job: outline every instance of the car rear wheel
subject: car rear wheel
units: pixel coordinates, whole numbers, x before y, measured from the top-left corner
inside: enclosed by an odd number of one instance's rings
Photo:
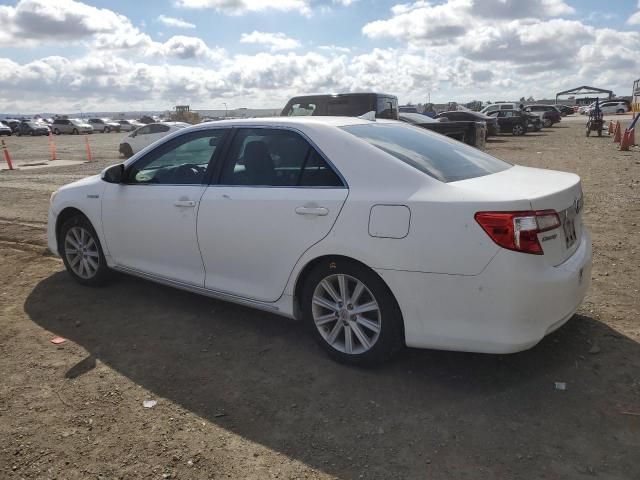
[[[522,124],[515,124],[512,129],[512,134],[515,136],[519,136],[524,134],[524,128]]]
[[[624,109],[619,109],[618,108],[617,113],[621,114],[619,113],[626,113]]]
[[[553,122],[549,119],[544,119],[543,122],[543,126],[546,128],[548,128],[552,126],[553,124]]]
[[[72,134],[77,135],[79,134],[79,131],[78,130],[74,128],[72,132]]]
[[[54,134],[56,135],[60,135],[60,133],[59,129],[55,128],[53,131]]]
[[[103,133],[110,133],[110,127],[105,127],[103,131]]]
[[[344,259],[328,259],[314,267],[305,280],[302,297],[302,309],[304,318],[314,337],[332,358],[343,363],[363,366],[379,364],[389,359],[404,346],[404,339],[401,313],[396,301],[389,289],[378,275],[361,264]]]
[[[98,286],[104,284],[110,274],[110,270],[107,265],[104,256],[97,234],[88,219],[82,215],[76,215],[65,222],[60,229],[58,242],[60,255],[69,274],[79,283],[89,286]]]

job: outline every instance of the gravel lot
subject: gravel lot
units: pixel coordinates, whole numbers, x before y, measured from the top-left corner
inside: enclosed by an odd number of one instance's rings
[[[408,349],[396,362],[373,371],[350,368],[331,362],[296,322],[123,276],[105,289],[82,288],[64,273],[61,261],[45,254],[45,226],[49,195],[57,186],[96,172],[117,160],[117,146],[122,134],[93,135],[89,138],[98,160],[88,163],[0,173],[0,478],[85,479],[354,478],[375,479],[636,479],[640,478],[640,189],[640,149],[619,153],[609,138],[584,138],[584,116],[524,137],[501,136],[488,142],[489,153],[518,164],[576,172],[582,177],[585,196],[585,221],[594,238],[593,285],[585,304],[569,323],[528,352],[499,356]],[[4,138],[20,164],[46,160],[48,152],[45,138]],[[68,151],[69,159],[81,159],[84,137],[56,137],[59,152]],[[57,346],[49,342],[57,334],[69,340]],[[154,408],[143,408],[143,400],[157,400]],[[566,390],[556,390],[554,382],[566,382]]]

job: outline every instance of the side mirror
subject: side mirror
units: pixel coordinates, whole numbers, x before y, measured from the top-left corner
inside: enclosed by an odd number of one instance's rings
[[[107,168],[102,172],[101,176],[102,180],[109,183],[118,184],[122,182],[124,177],[124,164],[118,164]]]

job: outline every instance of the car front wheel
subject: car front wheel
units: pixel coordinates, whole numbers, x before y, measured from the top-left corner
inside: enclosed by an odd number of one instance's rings
[[[361,264],[345,259],[328,259],[314,267],[305,280],[302,301],[303,316],[314,337],[332,358],[344,363],[363,366],[379,364],[389,359],[404,346],[403,324],[400,310],[395,299],[384,282],[377,274]]]
[[[626,113],[624,109],[619,109],[618,108],[617,113],[621,114],[622,113]]]
[[[89,286],[98,286],[103,284],[108,278],[110,271],[106,263],[104,256],[97,234],[88,219],[82,215],[76,215],[65,222],[60,229],[58,242],[60,255],[69,274],[79,283]]]
[[[512,130],[512,134],[515,136],[519,136],[524,134],[524,128],[522,124],[517,124],[513,126]]]

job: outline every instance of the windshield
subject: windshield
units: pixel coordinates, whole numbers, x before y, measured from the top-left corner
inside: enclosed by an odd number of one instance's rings
[[[510,164],[489,155],[481,151],[441,135],[427,131],[421,128],[400,124],[385,124],[374,123],[363,125],[356,125],[340,127],[345,131],[363,140],[432,177],[445,183],[469,179],[499,172],[511,168]]]

